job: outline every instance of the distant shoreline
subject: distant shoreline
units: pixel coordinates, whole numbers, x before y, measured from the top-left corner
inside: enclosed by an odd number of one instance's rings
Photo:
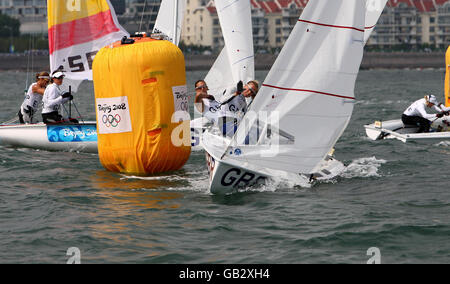
[[[404,53],[394,52],[390,53],[378,52],[365,52],[361,69],[405,69],[445,68],[445,52],[420,53],[410,52]],[[0,71],[27,71],[28,61],[28,56],[22,55],[18,55],[0,54]],[[209,70],[217,57],[217,55],[185,55],[186,71],[205,70]],[[268,54],[257,54],[255,60],[255,70],[269,70],[276,58],[276,55]],[[37,55],[33,57],[33,70],[49,70],[49,60],[47,55]],[[31,62],[30,67],[31,70]]]

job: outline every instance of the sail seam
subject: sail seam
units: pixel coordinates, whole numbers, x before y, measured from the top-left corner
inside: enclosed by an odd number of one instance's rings
[[[360,32],[364,32],[364,29],[362,29],[350,26],[343,26],[333,25],[321,23],[315,22],[300,19],[297,21],[312,24],[328,27],[336,28],[347,29],[352,29]]]
[[[239,0],[235,0],[235,1],[225,6],[221,9],[220,10],[221,12],[228,8],[229,7],[237,3],[238,1],[239,3]]]
[[[254,55],[250,55],[250,56],[243,58],[233,63],[232,65],[234,65],[243,61],[254,57]]]
[[[317,91],[304,89],[300,89],[286,88],[272,85],[264,84],[262,85],[266,87],[273,88],[283,90],[292,91],[303,92],[307,92],[324,95],[341,98],[353,100],[355,100],[355,98],[353,97],[344,96],[335,94]]]

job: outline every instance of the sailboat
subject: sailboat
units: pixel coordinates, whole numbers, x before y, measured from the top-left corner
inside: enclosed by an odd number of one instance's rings
[[[109,0],[74,1],[47,0],[48,14],[50,63],[51,70],[64,70],[65,77],[62,89],[77,91],[79,84],[84,80],[92,80],[92,65],[95,55],[102,47],[107,46],[129,35],[118,22],[114,9]],[[57,151],[75,151],[93,153],[97,153],[97,125],[95,121],[84,121],[79,123],[48,125],[42,123],[17,125],[0,125],[0,145]],[[166,38],[175,43],[179,43],[181,24],[184,12],[185,0],[164,0],[161,5],[161,10],[158,16],[155,29]]]
[[[250,1],[215,1],[225,41],[225,46],[205,78],[205,81],[209,87],[209,93],[213,95],[218,101],[225,100],[222,97],[226,90],[235,86],[235,82],[240,80],[247,81],[254,78],[254,65],[253,42]],[[367,43],[388,0],[372,0],[366,2],[366,12],[365,23],[364,42]],[[203,117],[199,117],[191,121],[192,144],[193,150],[202,150],[201,142],[202,134],[211,122]],[[239,12],[239,17],[234,16]],[[228,53],[232,54],[231,59]],[[235,8],[234,10],[229,8]]]
[[[431,125],[431,132],[425,133],[417,133],[419,126],[404,125],[401,119],[390,120],[386,121],[376,121],[373,123],[365,126],[366,135],[372,140],[395,139],[399,140],[405,143],[410,141],[423,142],[428,142],[433,143],[443,141],[450,141],[450,116],[447,115],[440,118],[436,118]],[[450,46],[449,46],[446,53],[446,63],[445,67],[446,71],[444,86],[445,94],[445,102],[444,104],[446,108],[450,108],[450,101],[449,97],[450,89]]]
[[[247,82],[255,79],[255,71],[252,21],[250,0],[216,0],[215,4],[221,27],[225,45],[208,73],[204,80],[207,84],[209,88],[209,94],[213,95],[218,102],[222,102],[227,100],[231,92],[239,81]],[[192,146],[194,151],[203,149],[201,145],[202,134],[210,123],[210,121],[204,117],[200,117],[191,121]],[[194,106],[194,112],[198,111]]]
[[[182,26],[185,11],[186,7],[186,0],[163,0],[161,3],[157,18],[153,30],[153,34],[161,34],[165,40],[171,41],[173,43],[178,46],[180,42]]]
[[[352,113],[355,100],[354,91],[355,83],[363,55],[365,27],[366,1],[354,0],[310,0],[264,82],[249,111],[245,115],[236,132],[232,138],[222,136],[216,128],[212,127],[204,133],[203,141],[210,178],[210,193],[228,194],[241,188],[264,182],[268,179],[279,177],[288,179],[301,176],[306,181],[331,176],[342,169],[341,163],[327,157],[348,124]]]

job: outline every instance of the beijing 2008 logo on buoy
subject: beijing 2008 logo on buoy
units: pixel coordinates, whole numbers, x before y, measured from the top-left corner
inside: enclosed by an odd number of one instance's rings
[[[113,115],[108,115],[104,114],[102,118],[102,121],[105,126],[109,128],[109,127],[113,127],[114,128],[118,127],[118,126],[121,121],[121,117],[119,114]]]
[[[122,97],[108,98],[100,98],[96,99],[97,108],[98,128],[99,134],[108,134],[130,132],[132,131],[128,100],[126,96]]]

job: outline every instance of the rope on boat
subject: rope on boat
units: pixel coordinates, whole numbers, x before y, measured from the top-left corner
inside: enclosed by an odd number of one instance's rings
[[[13,118],[7,121],[0,123],[0,125],[9,125],[14,123],[18,121],[19,119],[20,118],[17,117]]]
[[[75,103],[73,102],[72,102],[78,114],[78,118],[77,116],[76,119],[80,119],[84,125],[85,122],[77,108]],[[69,114],[65,106],[64,105],[63,103],[62,106],[63,108],[67,115],[68,114]],[[71,117],[69,115],[69,121]],[[63,119],[62,123],[64,121]]]

